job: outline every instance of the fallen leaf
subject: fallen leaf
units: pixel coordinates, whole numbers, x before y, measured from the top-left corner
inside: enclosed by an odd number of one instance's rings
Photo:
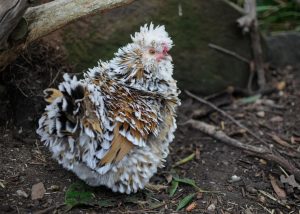
[[[174,180],[178,182],[190,185],[197,189],[200,189],[196,184],[194,180],[187,178],[182,178],[182,179],[177,177],[173,177]]]
[[[97,203],[99,207],[103,207],[107,208],[108,207],[112,207],[116,206],[118,202],[116,201],[118,200],[112,199],[105,199],[98,201],[98,203]]]
[[[95,203],[95,201],[93,199],[93,194],[88,186],[81,182],[77,182],[72,184],[71,184],[67,191],[66,190],[65,199],[65,203],[69,208],[69,210],[76,206],[81,205],[94,205]]]
[[[296,181],[294,175],[289,175],[291,176],[286,177],[283,175],[280,176],[280,181],[283,183],[287,183],[293,187],[294,188],[298,188],[300,191],[300,186]]]
[[[237,102],[240,104],[248,104],[256,102],[260,97],[261,99],[261,94],[256,95],[252,96],[251,96],[239,99]]]
[[[286,82],[284,81],[280,81],[282,82],[278,82],[276,85],[277,90],[282,91],[286,86]]]
[[[186,209],[187,212],[191,212],[193,210],[197,207],[197,203],[195,202],[193,202],[187,206]]]
[[[285,199],[286,197],[286,191],[285,193],[284,189],[280,188],[277,183],[275,177],[274,177],[271,175],[269,176],[271,184],[273,188],[273,189],[277,195],[280,199]]]
[[[177,167],[178,166],[186,163],[194,159],[195,155],[195,153],[192,153],[192,154],[176,162],[173,166],[173,167]]]
[[[41,199],[43,198],[45,193],[46,193],[46,190],[43,183],[41,182],[38,183],[33,185],[31,191],[31,199],[34,200]]]
[[[171,184],[171,186],[169,190],[169,196],[172,197],[175,193],[178,187],[179,182],[174,180],[173,180]]]
[[[281,138],[274,134],[273,134],[271,135],[270,135],[273,140],[277,143],[281,145],[289,148],[293,148],[294,147],[285,141],[281,139]]]
[[[176,211],[178,211],[187,206],[191,201],[194,197],[195,195],[195,193],[191,194],[183,198],[179,203],[177,207]]]
[[[164,190],[168,188],[168,186],[157,184],[153,184],[149,183],[144,186],[149,190],[156,191],[157,192],[161,192],[159,191]]]

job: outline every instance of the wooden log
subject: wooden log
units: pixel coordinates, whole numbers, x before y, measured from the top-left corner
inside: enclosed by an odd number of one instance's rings
[[[7,41],[9,36],[15,28],[21,19],[27,8],[28,8],[29,4],[27,0],[8,0],[10,1],[5,0],[1,0],[0,3],[0,50],[7,49],[9,45]]]
[[[0,72],[19,55],[21,51],[25,49],[27,45],[36,40],[62,27],[71,22],[83,17],[97,13],[101,11],[112,9],[130,3],[135,0],[70,0],[69,0],[57,0],[44,4],[35,7],[31,7],[25,12],[24,17],[28,24],[28,32],[27,36],[7,50],[0,52]]]

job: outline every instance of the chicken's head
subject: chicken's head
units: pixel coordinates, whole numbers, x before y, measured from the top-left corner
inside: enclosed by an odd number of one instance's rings
[[[155,28],[152,23],[148,26],[147,24],[141,27],[139,32],[137,32],[131,37],[134,44],[138,45],[141,53],[142,58],[141,60],[145,70],[151,72],[155,72],[164,79],[169,79],[172,75],[173,67],[172,62],[171,64],[172,59],[168,52],[173,47],[173,42],[166,31],[164,26],[156,26]]]

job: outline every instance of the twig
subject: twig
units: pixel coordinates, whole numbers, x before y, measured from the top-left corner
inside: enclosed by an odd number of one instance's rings
[[[54,205],[49,207],[42,210],[40,210],[32,213],[35,214],[44,214],[49,213],[55,209],[58,209],[64,205],[65,204],[61,204],[57,205]]]
[[[254,60],[254,62],[258,78],[258,85],[260,90],[262,90],[265,88],[266,84],[264,65],[263,55],[260,38],[256,8],[256,0],[245,0],[244,3],[244,7],[245,15],[238,19],[237,21],[240,27],[243,28],[243,32],[249,32],[250,30],[251,42],[252,49]]]
[[[190,125],[194,128],[201,131],[202,132],[209,135],[210,136],[225,143],[238,148],[256,153],[263,154],[270,153],[270,150],[265,147],[258,147],[242,143],[239,141],[232,138],[228,136],[222,131],[218,129],[215,126],[207,124],[207,123],[190,119],[185,123]]]
[[[58,77],[61,72],[60,69],[56,74],[55,76],[48,86],[48,88],[52,86]]]
[[[245,12],[243,8],[242,8],[238,5],[228,0],[221,0],[224,2],[240,13],[243,14],[245,14]]]
[[[247,88],[248,92],[252,94],[253,92],[252,88],[254,75],[255,73],[255,65],[253,61],[252,60],[249,64],[250,71],[248,79]]]
[[[235,52],[229,50],[214,44],[210,43],[209,42],[208,46],[213,49],[217,50],[228,55],[235,57],[235,58],[240,60],[248,64],[250,63],[250,60],[249,60],[244,57],[240,55]]]
[[[245,130],[253,137],[260,142],[266,145],[270,145],[269,144],[260,138],[249,129],[245,126],[236,120],[230,115],[221,109],[216,106],[212,103],[197,96],[186,90],[185,89],[185,93],[189,96],[195,99],[200,102],[209,106],[220,113],[224,116],[230,120],[235,124],[241,128]]]
[[[245,144],[239,141],[228,136],[222,131],[218,129],[214,126],[203,122],[190,119],[190,120],[185,123],[189,125],[190,125],[194,128],[222,142],[234,147],[242,149],[251,154],[274,162],[278,164],[287,170],[291,174],[295,175],[295,177],[299,182],[300,180],[300,169],[299,169],[292,163],[287,160],[279,154],[273,152],[275,152],[275,151],[263,146],[258,147],[256,146]]]

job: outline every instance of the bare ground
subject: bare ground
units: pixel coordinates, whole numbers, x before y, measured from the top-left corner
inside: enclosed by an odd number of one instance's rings
[[[47,87],[54,87],[61,79],[61,75],[65,72],[73,72],[72,67],[66,64],[60,50],[55,50],[48,46],[34,45],[1,75],[0,96],[0,161],[0,209],[2,213],[60,213],[65,211],[64,202],[65,192],[70,185],[78,180],[72,173],[63,169],[51,158],[49,153],[36,136],[35,131],[38,119],[45,105],[42,99],[42,90]],[[178,110],[178,127],[175,140],[171,146],[171,153],[164,167],[150,182],[170,187],[168,182],[171,174],[177,173],[179,177],[193,179],[201,189],[220,192],[197,194],[192,201],[197,205],[191,212],[198,213],[299,213],[300,203],[300,190],[280,181],[280,176],[286,173],[277,165],[272,162],[252,156],[242,151],[216,141],[183,124],[191,117],[195,110],[207,108],[182,94],[183,104]],[[300,69],[289,67],[284,69],[273,70],[268,73],[270,85],[278,85],[279,81],[286,84],[281,91],[269,94],[257,99],[241,104],[237,96],[225,94],[211,101],[224,103],[221,108],[252,130],[260,137],[280,150],[282,154],[299,167],[300,141],[300,92],[299,87]],[[95,206],[81,206],[71,209],[70,213],[174,213],[179,202],[184,196],[196,191],[188,185],[180,185],[178,190],[173,197],[169,197],[167,190],[152,191],[144,190],[131,196],[113,193],[104,187],[93,188],[94,198],[113,200],[112,204],[107,207]],[[228,135],[245,143],[259,145],[253,138],[217,113],[210,111],[199,119],[223,128]],[[40,200],[31,200],[31,187],[40,181],[44,184],[46,192]],[[275,192],[270,181],[270,174],[275,178],[277,186],[287,195],[279,200],[280,194]],[[174,163],[192,154],[196,154],[194,159],[184,164],[174,168]],[[18,190],[24,191],[29,197],[22,196]],[[237,179],[232,179],[235,174]]]

